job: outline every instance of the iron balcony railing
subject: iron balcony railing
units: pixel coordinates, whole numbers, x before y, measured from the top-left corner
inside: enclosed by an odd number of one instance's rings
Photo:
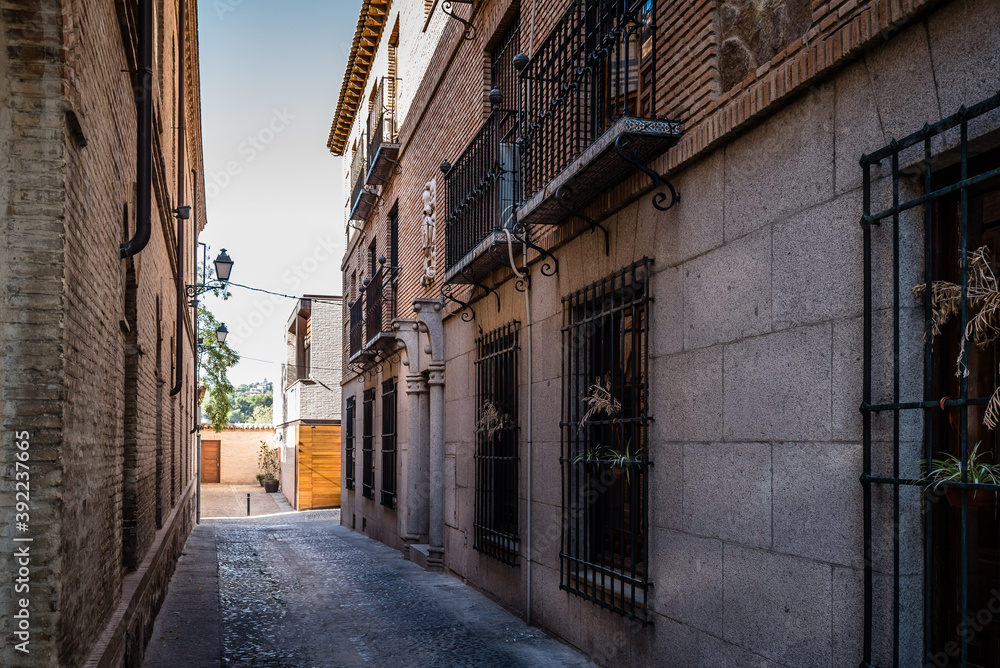
[[[385,76],[380,81],[370,108],[367,123],[367,131],[368,143],[367,147],[366,184],[371,185],[385,182],[394,165],[399,149],[395,99],[398,80]]]
[[[349,345],[349,357],[353,358],[357,354],[361,352],[364,336],[364,301],[360,296],[356,301],[349,304],[350,312]]]
[[[363,133],[353,153],[352,164],[350,173],[351,187],[351,197],[349,205],[353,213],[357,206],[360,195],[365,184],[365,176],[367,169],[367,165],[365,145],[365,136]]]
[[[656,76],[656,29],[653,0],[575,0],[522,70],[519,110],[522,125],[519,142],[524,195],[529,198],[542,189],[576,159],[619,119],[626,117],[654,117],[653,93]]]
[[[515,142],[516,114],[495,104],[494,109],[452,167],[444,165],[447,190],[448,215],[445,221],[446,235],[446,258],[448,270],[454,267],[486,238],[510,224],[518,194],[517,181],[518,169],[517,148]]]
[[[391,322],[395,314],[395,296],[394,287],[387,270],[384,265],[384,258],[381,259],[383,263],[368,282],[363,292],[364,302],[365,335],[364,342],[365,347],[375,346],[380,336],[392,332]]]

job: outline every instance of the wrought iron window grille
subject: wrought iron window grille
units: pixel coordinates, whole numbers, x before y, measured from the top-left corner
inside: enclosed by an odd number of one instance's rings
[[[349,322],[349,359],[353,361],[357,355],[359,355],[363,347],[365,331],[365,308],[362,292],[356,301],[348,302],[350,324]]]
[[[374,413],[375,387],[364,390],[363,398],[362,465],[363,482],[362,486],[363,496],[370,499],[374,499],[375,474],[373,453],[374,449]]]
[[[863,179],[864,309],[863,400],[864,615],[863,668],[910,665],[1000,666],[995,615],[975,633],[977,615],[993,603],[988,590],[1000,584],[996,547],[1000,537],[995,512],[997,485],[970,482],[970,458],[974,441],[1000,463],[997,434],[982,425],[984,410],[997,383],[998,346],[959,345],[976,307],[970,298],[970,256],[980,245],[990,248],[995,259],[1000,248],[1000,209],[987,216],[987,195],[1000,200],[1000,155],[977,156],[969,138],[970,126],[996,125],[1000,94],[861,157]],[[943,286],[941,280],[956,287],[953,321],[941,326],[931,296]],[[960,465],[958,480],[943,481],[928,474],[926,464],[950,455]],[[906,611],[923,605],[922,623],[905,623]],[[958,165],[942,170],[933,166],[947,154],[958,157]],[[989,495],[993,508],[974,508],[976,496]],[[956,374],[956,356],[968,374]],[[905,536],[922,533],[922,541],[908,541]],[[912,300],[912,289],[923,301]]]
[[[516,565],[519,548],[518,500],[519,490],[518,419],[518,321],[512,321],[476,339],[476,361],[477,411],[476,420],[474,549],[488,556],[510,565]]]
[[[648,471],[651,464],[648,447],[649,405],[648,368],[648,317],[651,300],[649,288],[652,260],[646,258],[563,299],[563,386],[561,431],[562,525],[560,560],[560,588],[645,625],[651,622],[647,610],[647,595],[650,587],[648,563]]]
[[[344,460],[345,474],[345,485],[348,490],[355,489],[355,462],[354,458],[355,448],[355,428],[356,396],[347,397],[345,412]]]
[[[382,430],[381,434],[382,444],[381,451],[382,463],[381,486],[381,504],[389,508],[395,508],[397,502],[396,491],[397,487],[396,434],[397,404],[397,386],[395,378],[390,378],[382,382]]]

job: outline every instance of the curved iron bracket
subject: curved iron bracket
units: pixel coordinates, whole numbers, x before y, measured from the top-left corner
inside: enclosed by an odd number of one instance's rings
[[[455,314],[462,313],[461,318],[464,322],[471,322],[475,317],[475,312],[472,306],[454,296],[453,292],[455,284],[447,283],[442,285],[441,292],[442,298],[446,301],[454,302],[460,306],[459,310],[454,312]]]
[[[589,224],[592,233],[599,228],[603,232],[605,241],[605,252],[606,256],[610,256],[610,248],[609,233],[607,229],[597,221],[575,209],[570,204],[572,200],[573,193],[572,188],[568,185],[561,185],[556,192],[556,202],[564,209],[573,215],[583,220]]]
[[[472,285],[483,290],[485,295],[491,293],[495,296],[497,304],[497,310],[499,314],[501,311],[501,302],[500,297],[496,290],[474,279],[472,274],[468,271],[470,267],[466,267],[461,270],[462,275],[466,277]]]
[[[540,269],[543,276],[550,277],[558,273],[559,263],[557,258],[548,250],[532,242],[530,238],[530,233],[526,226],[517,221],[512,228],[512,233],[517,240],[537,252],[541,255],[550,259],[551,263],[547,261],[542,264]]]
[[[471,22],[461,18],[454,11],[454,3],[463,4],[473,4],[473,0],[444,0],[441,5],[443,12],[451,18],[459,22],[465,26],[463,35],[464,39],[470,41],[475,39],[476,35],[476,28]]]
[[[524,293],[530,286],[530,275],[526,275],[522,278],[517,278],[514,282],[514,287],[517,292]]]
[[[615,147],[621,157],[647,175],[653,182],[653,188],[657,191],[664,185],[670,190],[670,203],[663,206],[663,202],[667,199],[667,195],[662,192],[655,192],[652,201],[653,205],[657,210],[664,211],[668,210],[680,201],[680,195],[670,181],[661,177],[657,172],[646,166],[639,160],[638,150],[634,148],[634,140],[631,134],[623,133],[615,140]]]

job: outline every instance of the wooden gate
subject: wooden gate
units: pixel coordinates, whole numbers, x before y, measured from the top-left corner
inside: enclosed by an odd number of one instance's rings
[[[341,501],[340,477],[341,473],[340,426],[325,426],[301,426],[298,430],[298,509],[318,508],[339,506]]]
[[[202,472],[201,483],[220,483],[220,445],[222,443],[218,440],[202,440]]]

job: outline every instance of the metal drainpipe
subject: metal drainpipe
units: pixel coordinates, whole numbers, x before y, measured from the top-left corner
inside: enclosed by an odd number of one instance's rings
[[[141,0],[139,4],[139,18],[140,34],[138,48],[138,66],[136,88],[138,92],[137,109],[137,143],[136,182],[137,205],[136,216],[136,232],[132,239],[120,245],[120,257],[123,259],[135,256],[145,248],[151,237],[152,156],[151,132],[152,128],[152,77],[153,21],[152,0]]]
[[[179,71],[177,96],[178,136],[177,209],[184,205],[186,136],[185,109],[185,75],[184,71],[185,55],[185,36],[186,4],[185,0],[180,0],[178,19],[178,67]],[[184,262],[184,231],[186,223],[178,214],[177,219],[177,312],[176,335],[176,375],[175,384],[168,394],[172,397],[180,393],[183,385],[183,372],[182,367],[183,353],[185,297]]]
[[[530,305],[530,271],[528,264],[527,245],[522,245],[522,260],[524,269],[523,273],[517,269],[514,261],[512,233],[507,229],[503,229],[507,239],[510,266],[518,278],[526,279],[524,292],[527,335],[527,418],[526,438],[527,444],[527,468],[525,557],[526,567],[525,571],[526,587],[526,624],[531,625],[531,574],[532,498],[533,430],[533,380],[532,317]]]

